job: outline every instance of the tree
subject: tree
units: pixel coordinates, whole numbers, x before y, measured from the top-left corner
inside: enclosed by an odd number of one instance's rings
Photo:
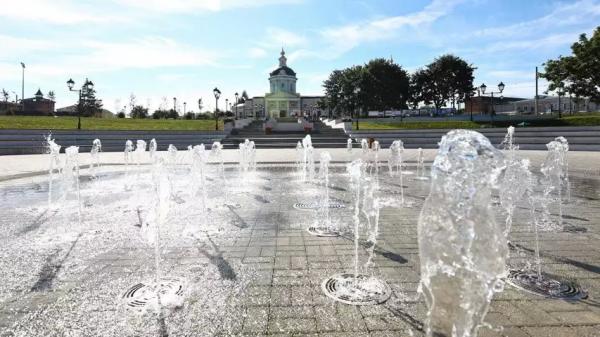
[[[48,99],[50,99],[52,101],[56,101],[56,97],[54,91],[49,91],[47,95]]]
[[[246,90],[243,90],[241,96],[240,101],[239,99],[239,103],[245,103],[249,98],[248,94],[247,94]]]
[[[131,108],[130,116],[131,118],[144,119],[148,117],[148,109],[140,105],[136,105]]]
[[[600,26],[595,29],[591,38],[587,38],[586,34],[581,34],[578,41],[571,45],[572,55],[564,57],[562,56],[555,60],[548,60],[545,64],[545,71],[541,76],[549,81],[549,91],[553,91],[559,89],[576,97],[586,97],[595,102],[600,102]]]
[[[121,112],[117,113],[117,118],[125,118],[125,113],[123,111],[119,111]]]
[[[423,69],[417,70],[411,78],[411,103],[422,102],[426,104],[434,104],[436,110],[441,108],[451,99],[457,98],[459,102],[464,100],[473,90],[473,73],[476,68],[460,58],[453,55],[448,54],[437,58]]]
[[[133,119],[133,110],[135,106],[136,108],[136,103],[137,97],[133,94],[135,93],[131,93],[129,99],[129,107],[131,112],[130,114]]]
[[[408,74],[401,66],[383,58],[379,58],[370,61],[365,67],[368,73],[364,77],[364,83],[365,97],[368,97],[367,108],[380,111],[392,108],[401,109],[406,107],[406,101],[409,97],[409,78]]]
[[[96,91],[93,87],[93,83],[89,80],[86,79],[85,83],[82,85],[81,92],[81,104],[77,106],[77,112],[86,117],[93,116],[102,112],[102,104],[100,100],[96,99]]]
[[[184,119],[189,120],[193,120],[195,116],[196,115],[192,112],[186,112],[183,117]]]

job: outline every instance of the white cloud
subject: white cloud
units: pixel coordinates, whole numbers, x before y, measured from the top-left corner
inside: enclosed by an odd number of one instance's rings
[[[363,43],[368,42],[379,41],[395,37],[403,29],[407,29],[407,35],[421,34],[430,24],[447,15],[458,5],[466,0],[434,0],[420,11],[404,15],[381,18],[354,24],[326,28],[320,32],[320,37],[323,41],[324,47],[319,52],[313,51],[303,51],[301,57],[316,57],[326,59],[334,59],[358,46]]]
[[[266,50],[262,48],[257,47],[253,47],[248,50],[248,55],[252,58],[261,58],[266,56],[267,54]]]
[[[239,8],[260,7],[264,6],[286,4],[294,4],[301,3],[303,0],[254,0],[250,1],[246,0],[114,0],[121,4],[146,10],[162,12],[178,12],[201,11],[209,11],[213,12]]]
[[[281,28],[269,27],[267,30],[267,38],[265,44],[272,47],[274,45],[278,47],[295,47],[306,44],[308,42],[307,38],[302,35]]]
[[[520,37],[537,34],[544,30],[554,29],[567,26],[597,24],[600,14],[600,2],[595,0],[582,0],[571,3],[561,3],[553,10],[548,14],[538,18],[520,23],[505,26],[482,29],[474,32],[475,37],[491,37],[504,39],[514,37]]]
[[[97,10],[94,6],[82,5],[77,2],[62,0],[47,1],[45,0],[21,0],[17,1],[13,1],[0,9],[0,17],[22,21],[45,22],[53,24],[70,25],[84,23],[94,23],[116,21],[121,21],[124,19],[115,15],[104,15]]]

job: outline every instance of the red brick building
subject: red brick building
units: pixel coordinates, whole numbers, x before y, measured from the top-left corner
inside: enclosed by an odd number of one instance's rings
[[[55,107],[55,102],[50,99],[44,98],[42,92],[38,88],[38,90],[33,98],[28,98],[21,101],[24,105],[24,111],[17,111],[17,114],[32,115],[53,115]]]

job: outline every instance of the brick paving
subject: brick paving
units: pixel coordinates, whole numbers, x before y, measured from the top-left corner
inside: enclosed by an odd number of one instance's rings
[[[405,178],[406,196],[417,203],[413,208],[385,208],[381,210],[379,239],[375,248],[375,266],[370,272],[387,282],[394,292],[392,298],[382,305],[357,307],[334,302],[321,292],[321,281],[336,273],[353,270],[352,196],[341,164],[332,169],[332,197],[345,203],[347,208],[331,210],[332,217],[344,231],[340,238],[313,237],[305,230],[318,216],[316,211],[293,209],[293,203],[312,201],[321,189],[318,185],[299,183],[291,167],[261,165],[252,179],[237,182],[231,198],[241,205],[240,209],[212,208],[207,216],[190,207],[191,201],[173,207],[170,220],[183,223],[201,222],[206,230],[193,239],[169,238],[163,253],[163,272],[186,278],[188,291],[183,308],[166,314],[165,323],[170,336],[211,336],[215,335],[282,336],[422,336],[426,308],[418,294],[419,266],[416,227],[421,205],[428,192],[428,183]],[[0,187],[0,200],[14,206],[13,200],[25,200],[32,203],[26,209],[4,207],[0,225],[0,238],[10,249],[0,249],[4,273],[0,277],[0,336],[129,336],[144,331],[144,335],[161,335],[154,321],[123,312],[118,297],[128,287],[152,275],[152,249],[136,238],[135,216],[129,205],[115,206],[116,200],[105,201],[108,212],[101,212],[80,231],[80,237],[41,243],[50,228],[74,219],[73,213],[41,215],[45,196],[44,178],[21,181],[4,181]],[[546,337],[551,336],[600,336],[600,177],[575,171],[571,174],[573,199],[565,207],[565,222],[587,229],[583,233],[541,232],[540,245],[544,272],[574,279],[589,292],[589,299],[576,302],[548,299],[520,291],[507,285],[504,291],[495,296],[486,319],[492,329],[482,328],[478,336]],[[510,240],[520,248],[511,251],[511,266],[520,266],[532,260],[533,237],[527,218],[529,209],[518,209]],[[398,198],[399,183],[381,172],[381,180],[386,197]],[[219,195],[219,182],[213,178],[209,198]],[[32,290],[45,273],[46,278],[39,290]],[[366,260],[365,246],[360,247],[361,264]],[[39,187],[36,193],[20,193],[33,186]],[[497,207],[497,222],[503,222],[503,213]],[[69,232],[60,228],[59,234]]]

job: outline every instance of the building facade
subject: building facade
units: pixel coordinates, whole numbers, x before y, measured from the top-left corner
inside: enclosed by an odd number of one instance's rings
[[[245,118],[252,117],[258,119],[268,119],[272,118],[277,119],[292,117],[309,116],[318,116],[321,112],[318,107],[318,103],[324,96],[303,96],[297,92],[296,87],[298,79],[295,71],[287,65],[287,58],[283,49],[279,58],[279,67],[271,72],[269,76],[270,91],[263,96],[255,96],[236,106],[234,106],[233,111],[239,118]]]
[[[50,99],[44,98],[42,93],[39,88],[34,97],[30,98],[23,99],[22,102],[24,106],[23,109],[23,114],[28,115],[53,115],[55,108],[55,102]]]

